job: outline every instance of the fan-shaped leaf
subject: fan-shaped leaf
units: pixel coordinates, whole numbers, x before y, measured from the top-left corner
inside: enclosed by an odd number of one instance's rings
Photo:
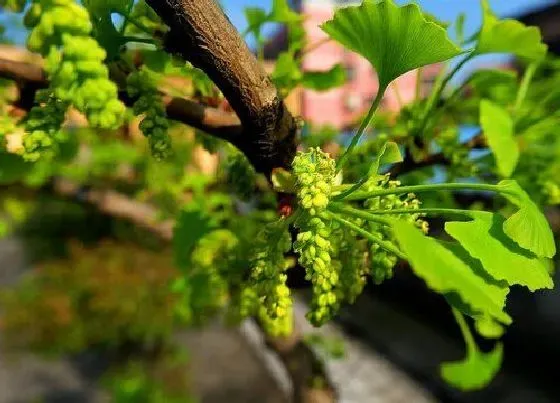
[[[301,21],[303,17],[298,13],[290,8],[287,0],[273,0],[272,9],[270,16],[271,21],[275,22],[288,24],[296,22]]]
[[[473,221],[463,222],[446,222],[445,227],[446,232],[459,242],[469,253],[473,257],[480,260],[485,270],[493,277],[498,280],[505,280],[510,285],[521,285],[526,286],[532,291],[543,288],[553,288],[553,283],[546,266],[542,260],[522,249],[503,232],[504,219],[501,215],[484,212],[472,212]]]
[[[469,391],[480,389],[487,385],[495,376],[500,369],[503,357],[503,346],[499,342],[494,349],[488,353],[482,353],[475,345],[473,350],[468,351],[466,358],[461,361],[443,363],[441,367],[441,376],[450,384],[462,390]]]
[[[265,10],[259,7],[248,7],[244,9],[245,17],[247,21],[248,25],[248,32],[250,32],[254,35],[257,40],[261,40],[261,30],[263,25],[269,21],[269,17]]]
[[[394,234],[402,250],[407,257],[416,275],[422,278],[430,288],[442,294],[455,293],[459,296],[462,302],[468,305],[475,314],[482,315],[487,315],[505,324],[511,323],[511,318],[503,310],[508,288],[489,281],[483,276],[477,273],[455,254],[432,238],[425,236],[418,228],[407,222],[395,220],[392,225]]]
[[[489,146],[495,158],[498,171],[503,177],[509,177],[516,167],[519,157],[519,148],[514,136],[514,125],[513,120],[509,113],[502,107],[487,100],[482,100],[480,106],[480,123],[484,134],[488,141]]]
[[[333,19],[323,24],[322,28],[330,37],[363,56],[373,65],[377,72],[381,88],[385,87],[393,80],[406,72],[422,66],[446,60],[458,55],[462,52],[448,37],[445,29],[421,13],[419,7],[413,3],[399,8],[392,0],[384,0],[377,2],[370,0],[365,0],[360,6],[353,6],[339,9],[335,14]]]
[[[535,60],[540,60],[544,58],[547,52],[547,47],[542,41],[540,30],[536,27],[528,27],[518,21],[510,19],[500,20],[496,17],[490,8],[488,0],[481,0],[483,11],[483,24],[479,34],[478,43],[475,49],[475,54],[492,53],[510,53],[526,59]]]
[[[378,154],[370,167],[369,172],[369,176],[374,175],[378,173],[381,166],[387,164],[391,164],[401,162],[403,161],[403,157],[397,144],[393,142],[386,142],[381,147]]]
[[[329,70],[323,71],[307,71],[303,73],[302,82],[303,87],[317,91],[326,91],[330,89],[338,87],[344,84],[346,80],[346,74],[345,70],[341,64],[337,64]]]
[[[502,194],[512,203],[520,209],[507,219],[503,226],[504,232],[520,246],[532,252],[540,257],[552,258],[556,252],[556,247],[553,234],[545,217],[536,204],[530,198],[526,192],[513,180],[504,180],[498,184],[501,189]]]

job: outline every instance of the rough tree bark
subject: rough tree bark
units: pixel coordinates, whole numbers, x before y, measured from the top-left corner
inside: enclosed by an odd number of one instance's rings
[[[147,2],[170,28],[165,41],[168,50],[180,55],[205,72],[222,92],[240,119],[244,129],[243,140],[236,144],[248,157],[258,171],[269,175],[274,167],[289,167],[295,154],[297,125],[294,119],[279,96],[276,88],[264,70],[219,6],[214,0],[147,0]]]

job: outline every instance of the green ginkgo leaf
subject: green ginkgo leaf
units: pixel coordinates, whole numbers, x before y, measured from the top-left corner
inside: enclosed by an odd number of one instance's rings
[[[478,333],[487,338],[494,339],[499,338],[503,336],[505,330],[503,326],[491,318],[486,316],[482,316],[475,319],[475,326]]]
[[[553,234],[546,218],[537,205],[531,200],[529,196],[519,185],[515,180],[503,180],[498,185],[503,195],[513,204],[517,206],[519,210],[509,217],[504,223],[503,228],[506,235],[516,242],[519,246],[532,252],[540,257],[552,258],[556,252],[556,247]]]
[[[403,158],[398,145],[394,142],[385,142],[382,146],[370,167],[368,175],[370,176],[379,173],[379,170],[382,165],[395,163],[402,162]]]
[[[540,31],[537,27],[528,27],[516,20],[511,19],[499,20],[490,8],[488,0],[481,0],[483,12],[483,23],[478,38],[478,42],[475,50],[475,54],[493,53],[507,53],[531,60],[540,60],[544,58],[547,52],[547,47],[542,41],[542,37]]]
[[[486,271],[497,280],[504,280],[510,285],[520,285],[528,287],[532,291],[544,288],[553,288],[553,282],[548,272],[546,264],[541,259],[529,254],[515,243],[503,232],[504,219],[502,215],[486,212],[472,212],[473,221],[463,222],[446,222],[445,227],[446,232],[459,242],[463,248],[467,250],[471,256],[479,260]]]
[[[269,17],[265,10],[259,7],[248,7],[244,9],[245,17],[247,21],[248,25],[248,32],[250,32],[254,35],[257,40],[260,40],[261,34],[262,26],[269,21]]]
[[[513,71],[497,70],[486,69],[484,70],[479,70],[472,75],[469,79],[470,85],[476,95],[481,98],[485,98],[497,103],[502,104],[510,103],[513,98],[514,100],[518,89],[518,80],[517,73]]]
[[[480,106],[480,124],[489,146],[495,158],[498,171],[503,177],[509,177],[513,172],[517,164],[519,157],[519,147],[514,137],[514,124],[511,115],[502,107],[488,100],[482,100]]]
[[[282,52],[278,57],[275,64],[275,69],[271,75],[271,78],[276,86],[282,90],[289,91],[296,87],[303,77],[303,73],[300,69],[299,65],[295,59],[293,54],[289,52]]]
[[[287,1],[288,0],[273,0],[272,9],[270,16],[270,20],[274,22],[280,23],[289,24],[301,21],[303,19],[302,15],[291,9]]]
[[[378,2],[371,0],[364,0],[360,6],[352,6],[339,9],[335,13],[333,19],[323,24],[322,29],[333,39],[366,58],[374,67],[378,75],[381,88],[385,88],[392,80],[409,71],[422,66],[447,60],[461,54],[461,49],[450,40],[444,28],[422,13],[419,7],[415,4],[410,4],[400,7],[395,4],[393,0],[382,0]]]
[[[441,375],[443,379],[456,388],[466,391],[471,391],[480,389],[486,386],[495,376],[500,369],[503,358],[503,345],[499,342],[491,352],[485,353],[479,350],[473,341],[473,345],[467,349],[467,355],[465,359],[460,361],[443,363],[441,366]]]
[[[317,91],[326,91],[343,85],[346,81],[346,72],[344,68],[341,64],[337,64],[330,69],[325,71],[304,71],[301,83],[303,87]]]
[[[394,220],[392,224],[393,232],[401,249],[407,257],[415,274],[424,280],[430,288],[442,294],[457,294],[462,303],[466,304],[470,307],[469,311],[477,315],[486,315],[497,320],[502,323],[507,324],[511,323],[511,317],[503,311],[507,294],[509,290],[508,287],[489,281],[484,275],[480,275],[455,254],[433,238],[425,236],[423,232],[410,223],[400,220]]]

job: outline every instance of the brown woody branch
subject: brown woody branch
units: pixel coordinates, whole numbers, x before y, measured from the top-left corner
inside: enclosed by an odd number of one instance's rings
[[[243,128],[239,119],[235,114],[216,108],[209,107],[189,99],[165,95],[163,100],[167,108],[167,113],[170,119],[183,123],[217,137],[227,140],[237,146],[242,139]],[[28,109],[33,105],[34,94],[37,89],[47,87],[47,78],[42,65],[42,61],[40,57],[24,50],[4,45],[0,47],[0,77],[16,81],[22,92],[16,106],[23,109]],[[125,92],[121,92],[120,97],[128,106],[132,105],[133,101]],[[117,82],[121,82],[125,78],[117,73],[111,75]],[[112,74],[116,70],[111,70]]]
[[[147,0],[147,2],[170,28],[165,42],[168,50],[181,56],[206,73],[222,92],[239,117],[244,129],[243,140],[237,145],[249,158],[257,170],[269,175],[275,167],[289,167],[296,150],[295,140],[297,129],[296,123],[279,96],[276,88],[262,67],[223,12],[215,0]]]

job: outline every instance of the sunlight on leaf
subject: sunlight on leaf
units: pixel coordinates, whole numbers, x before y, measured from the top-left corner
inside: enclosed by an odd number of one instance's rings
[[[519,210],[507,219],[504,224],[504,232],[520,246],[532,252],[540,257],[552,258],[556,252],[556,247],[554,237],[546,218],[537,205],[531,200],[529,196],[519,185],[515,180],[503,180],[498,185],[502,190],[503,195],[513,204],[520,208]]]
[[[402,250],[407,257],[415,274],[422,278],[430,288],[442,294],[451,293],[457,293],[463,303],[469,305],[475,314],[488,315],[505,324],[512,323],[509,315],[503,311],[508,288],[492,283],[477,273],[455,254],[433,238],[425,236],[418,228],[407,222],[395,220],[392,224],[394,234]]]
[[[513,120],[509,113],[502,107],[487,100],[482,100],[480,106],[480,122],[484,135],[487,139],[490,148],[495,157],[498,172],[504,177],[509,177],[513,172],[517,164],[519,157],[519,147],[514,137],[514,125]]]
[[[384,0],[377,2],[366,0],[359,6],[353,6],[342,8],[336,11],[333,19],[322,25],[322,29],[333,39],[366,58],[375,68],[379,78],[381,88],[387,86],[392,80],[409,71],[422,66],[447,60],[461,54],[461,49],[456,46],[448,37],[445,29],[424,15],[416,4],[410,4],[400,7],[395,4],[393,0]]]
[[[497,322],[490,318],[486,316],[481,316],[483,317],[475,318],[475,326],[478,333],[487,338],[494,339],[499,338],[503,336],[505,330],[503,326]]]
[[[540,259],[533,255],[529,255],[526,251],[522,249],[503,232],[503,226],[505,219],[500,215],[487,212],[473,212],[472,216],[473,220],[466,222],[446,222],[445,227],[446,232],[459,242],[469,253],[473,257],[480,260],[485,270],[493,277],[498,280],[505,280],[510,285],[520,285],[528,287],[532,291],[544,288],[553,288],[553,283],[546,266]]]
[[[494,53],[510,53],[520,57],[532,60],[540,60],[544,58],[547,52],[547,46],[543,43],[539,28],[535,27],[528,27],[519,21],[510,19],[500,20],[494,14],[490,8],[488,0],[481,0],[483,12],[483,24],[479,36],[478,43],[475,49],[475,54]]]

